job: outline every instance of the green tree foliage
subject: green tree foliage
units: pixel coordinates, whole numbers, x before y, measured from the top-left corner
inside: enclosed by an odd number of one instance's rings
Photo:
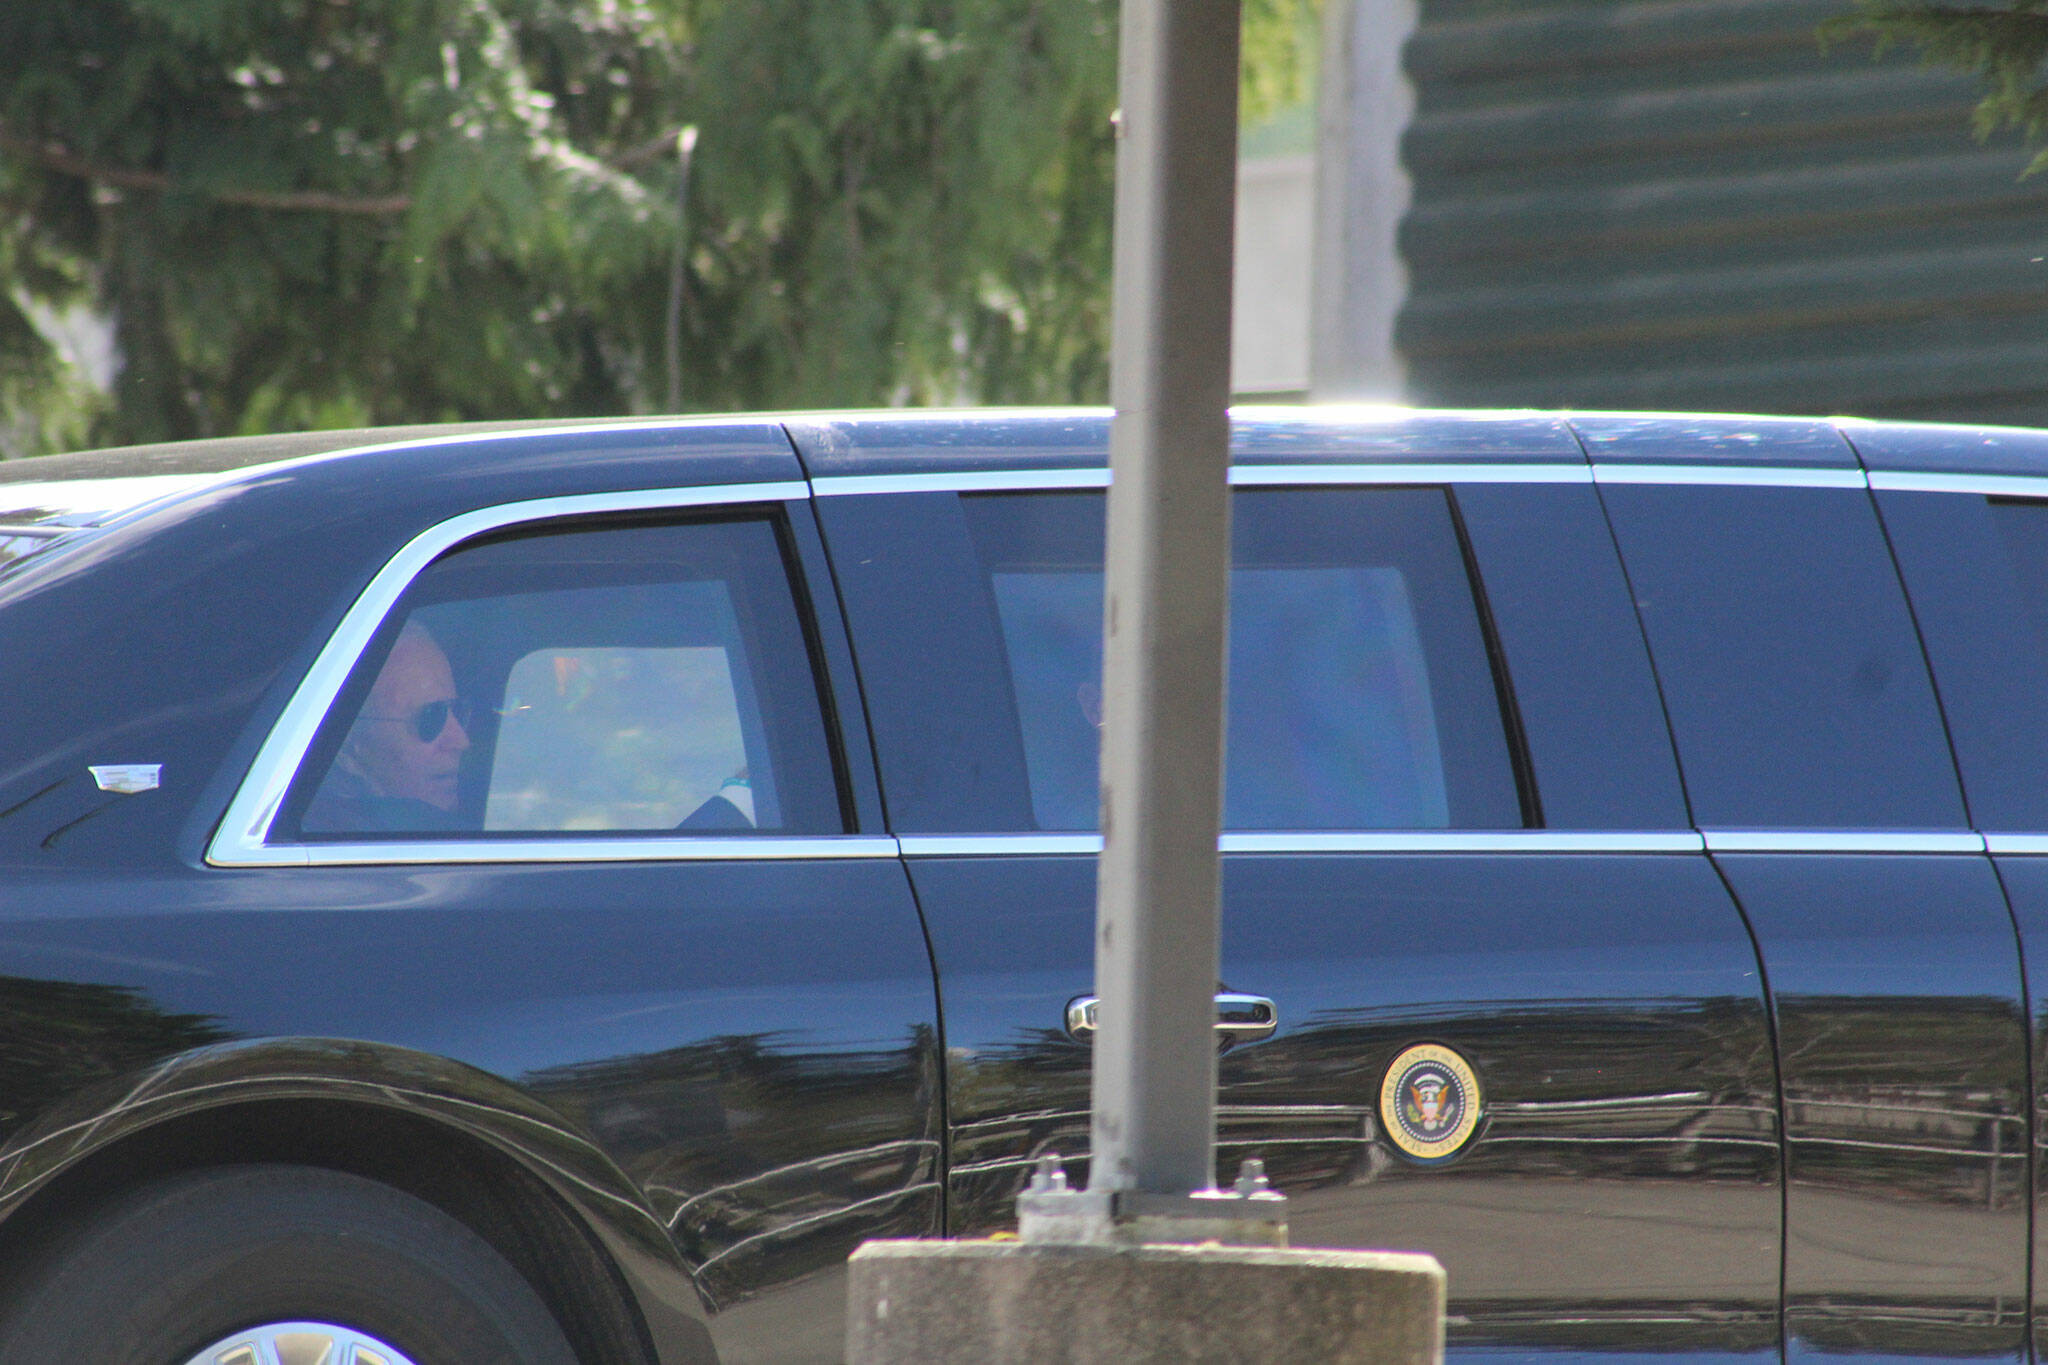
[[[895,402],[1096,400],[1105,394],[1116,13],[1113,0],[67,0],[0,7],[0,436],[50,448],[76,438],[140,440],[378,422]],[[1312,0],[1248,0],[1248,106],[1300,96],[1313,52]],[[32,320],[73,305],[111,318],[122,363],[111,401],[93,415]]]
[[[1837,38],[1857,31],[1876,35],[1880,52],[1898,42],[1912,43],[1926,60],[1978,74],[1986,92],[1974,112],[1975,129],[1982,138],[2002,129],[2018,129],[2031,142],[2039,142],[2048,125],[2048,81],[2044,81],[2043,63],[2048,59],[2048,0],[2007,0],[2000,4],[1958,6],[1914,0],[1854,0],[1855,12],[1824,28],[1824,35]],[[2027,167],[2028,175],[2048,165],[2048,150],[2043,150]]]

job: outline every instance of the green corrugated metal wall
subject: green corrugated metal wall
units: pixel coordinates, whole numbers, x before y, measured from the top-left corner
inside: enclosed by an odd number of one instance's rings
[[[1847,413],[2048,424],[2048,176],[2017,179],[2028,155],[2009,134],[1980,145],[1968,129],[1975,88],[1966,76],[1923,68],[1906,52],[1873,63],[1867,39],[1820,50],[1815,27],[1846,9],[1847,0],[1580,0],[1427,0],[1405,57],[1418,105],[1403,145],[1415,198],[1401,238],[1411,286],[1397,329],[1415,400],[1460,405]]]

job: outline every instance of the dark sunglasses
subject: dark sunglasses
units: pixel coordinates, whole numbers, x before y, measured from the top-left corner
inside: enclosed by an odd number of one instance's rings
[[[365,719],[408,723],[421,743],[429,743],[440,737],[451,715],[459,727],[467,732],[475,711],[471,701],[465,697],[428,702],[406,715],[365,715]]]

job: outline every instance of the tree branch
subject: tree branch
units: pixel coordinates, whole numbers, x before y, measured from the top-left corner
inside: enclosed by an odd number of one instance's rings
[[[204,191],[205,196],[221,204],[284,211],[305,211],[367,216],[393,216],[409,210],[412,201],[409,195],[354,196],[324,191],[270,191],[225,188]],[[52,171],[122,188],[162,192],[173,188],[172,178],[165,173],[106,164],[75,154],[57,143],[36,140],[0,127],[0,150],[20,155]]]

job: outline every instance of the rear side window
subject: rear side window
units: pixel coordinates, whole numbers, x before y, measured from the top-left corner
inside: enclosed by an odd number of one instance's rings
[[[1989,498],[1975,493],[1883,490],[1876,497],[1910,591],[1935,674],[1974,824],[1989,831],[2033,833],[2048,827],[2048,701],[2048,503]]]
[[[1709,828],[1874,829],[1957,828],[1966,823],[1955,771],[1917,634],[1868,494],[1834,489],[1605,485],[1603,489],[1665,698],[1695,822]]]
[[[1520,800],[1489,656],[1448,502],[1439,490],[1244,491],[1235,500],[1225,824],[1238,831],[1499,828],[1522,824]],[[962,504],[996,615],[1037,829],[1088,830],[1097,826],[1105,502],[1092,492],[965,496]]]
[[[2026,500],[1995,498],[1988,500],[1990,516],[2000,546],[2014,574],[2027,616],[2037,633],[2048,639],[2048,503]]]
[[[777,529],[764,518],[509,535],[460,549],[434,563],[414,582],[348,681],[309,756],[285,812],[305,839],[651,833],[837,833],[845,828],[812,660]]]

